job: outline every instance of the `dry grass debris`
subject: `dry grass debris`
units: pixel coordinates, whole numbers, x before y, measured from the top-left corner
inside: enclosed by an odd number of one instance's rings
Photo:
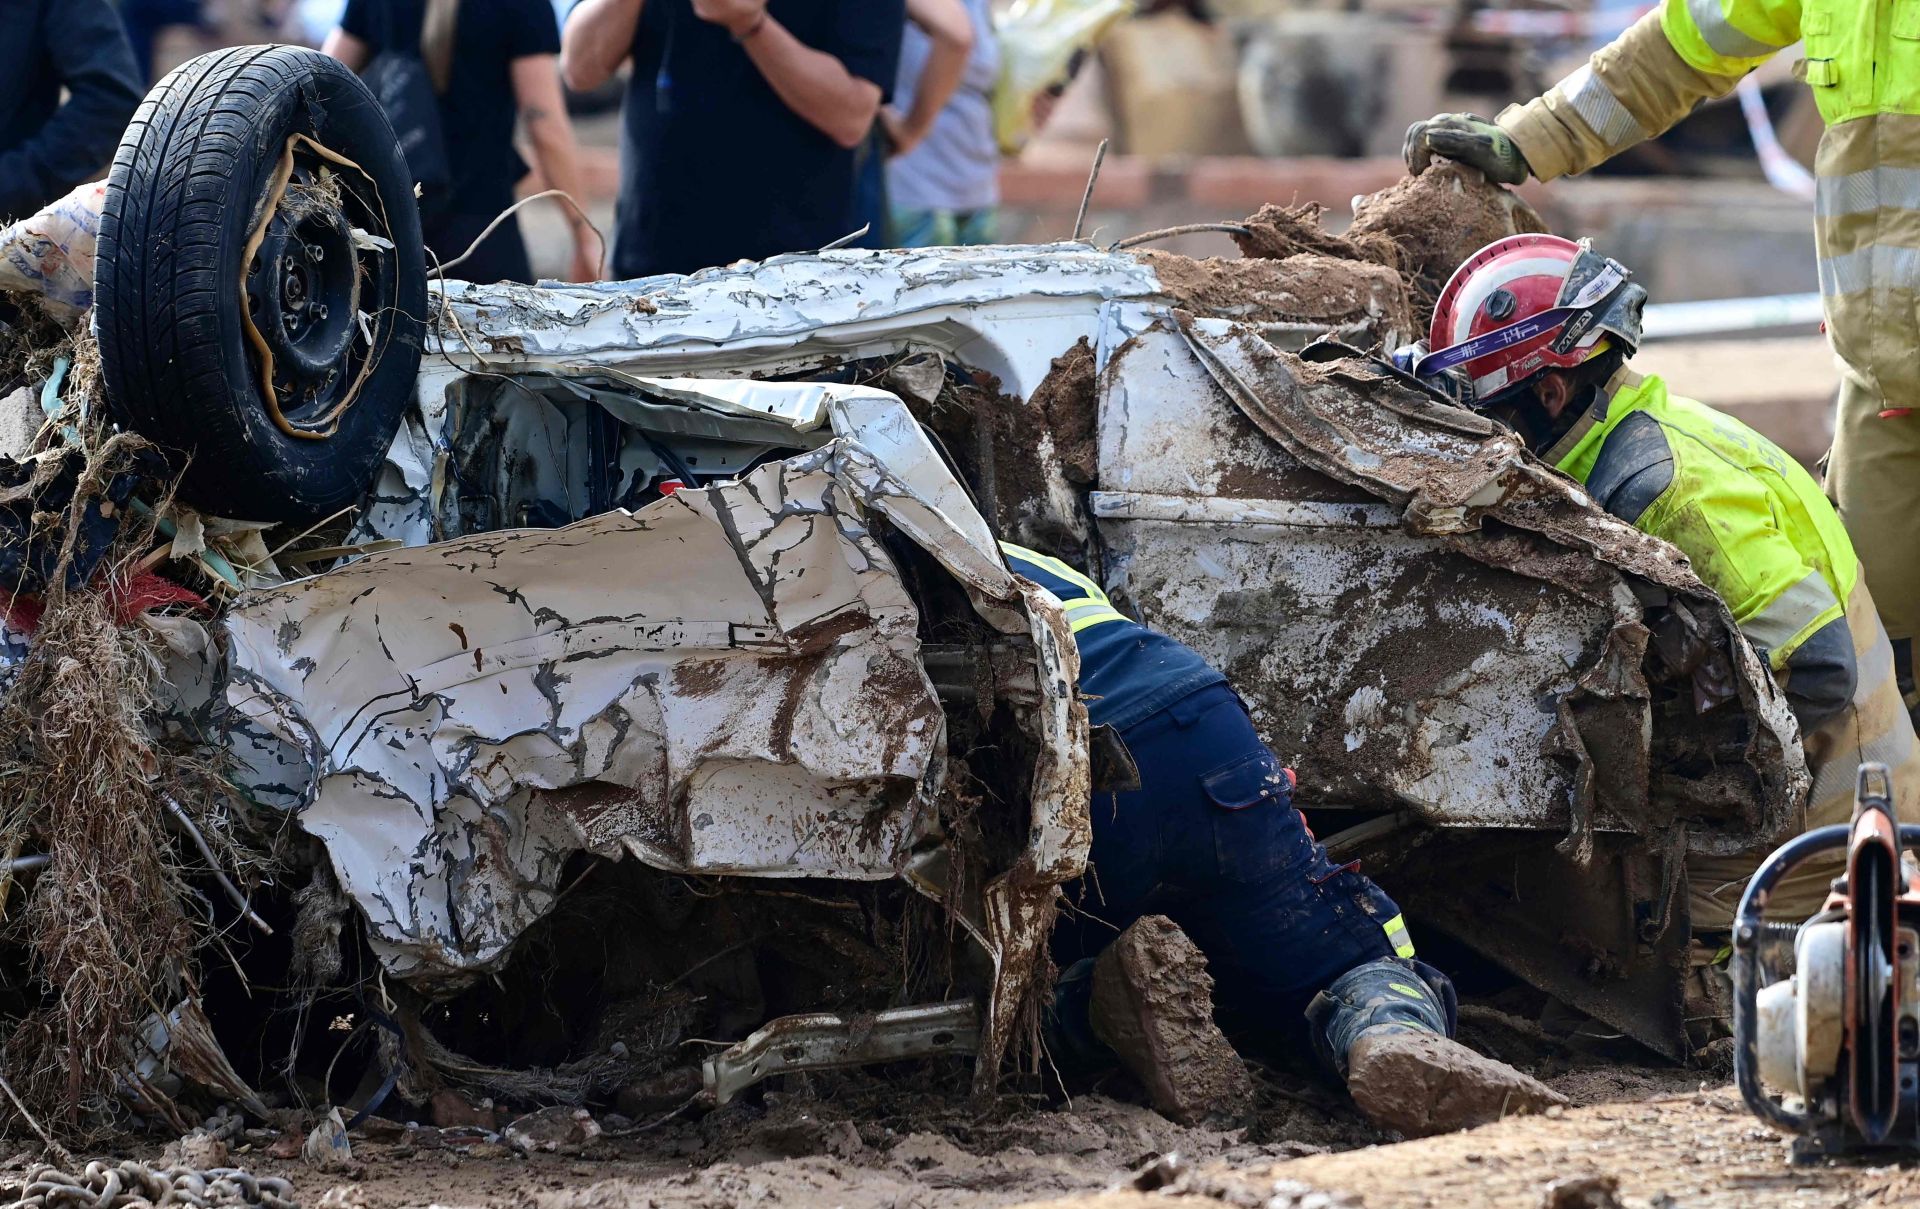
[[[151,630],[124,618],[119,604],[141,559],[156,541],[151,522],[123,515],[113,547],[91,575],[73,575],[102,511],[114,515],[110,485],[137,471],[143,440],[94,428],[43,458],[33,478],[5,494],[17,497],[78,460],[77,485],[69,497],[32,514],[30,540],[57,546],[28,655],[10,674],[0,720],[0,856],[45,854],[51,862],[0,905],[25,903],[0,918],[0,939],[31,956],[32,979],[0,1002],[0,1061],[36,1116],[66,1138],[87,1139],[110,1125],[136,1076],[137,1035],[147,1022],[196,997],[193,953],[234,915],[192,888],[188,871],[203,862],[168,823],[171,799],[231,870],[251,865],[215,771],[202,754],[161,742],[152,724],[164,658]],[[169,1098],[139,1087],[141,1100],[163,1107]]]

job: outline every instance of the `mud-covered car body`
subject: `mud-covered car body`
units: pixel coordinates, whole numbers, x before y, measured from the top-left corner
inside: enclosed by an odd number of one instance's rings
[[[523,934],[554,905],[571,855],[631,856],[672,874],[905,882],[944,904],[990,959],[981,1071],[996,1070],[1050,927],[1055,886],[1082,871],[1088,846],[1086,713],[1071,694],[1078,664],[1058,603],[1009,574],[985,523],[898,398],[863,387],[631,379],[619,392],[531,373],[513,387],[523,401],[541,399],[533,384],[603,392],[577,420],[640,415],[639,445],[674,466],[715,466],[728,451],[758,466],[714,471],[708,484],[658,464],[634,472],[643,482],[678,473],[685,484],[630,512],[617,506],[553,528],[493,528],[494,509],[450,500],[469,533],[427,545],[374,553],[327,573],[250,594],[227,614],[233,746],[255,799],[289,810],[326,848],[335,876],[365,917],[368,938],[387,971],[427,990],[450,989],[504,963]],[[958,838],[947,830],[960,732],[980,743],[997,719],[1011,843]],[[512,444],[525,429],[503,421],[509,463],[535,447]],[[537,500],[566,510],[566,493]]]
[[[307,782],[263,770],[327,847],[394,971],[429,981],[496,963],[553,892],[557,852],[623,850],[663,869],[758,876],[915,877],[946,862],[928,801],[939,794],[943,723],[980,710],[981,691],[1019,702],[1032,756],[1029,842],[979,881],[974,930],[1015,980],[1052,916],[1046,900],[1085,861],[1087,764],[1064,635],[1047,602],[1006,575],[992,538],[1042,545],[1091,566],[1123,605],[1225,668],[1334,847],[1373,873],[1415,913],[1547,990],[1669,1054],[1685,1052],[1680,985],[1687,939],[1684,854],[1752,849],[1793,828],[1806,777],[1790,715],[1765,669],[1678,552],[1612,519],[1498,428],[1353,355],[1284,352],[1334,325],[1201,316],[1148,258],[1063,246],[789,257],[693,275],[591,287],[448,286],[417,398],[353,536],[408,546],[249,599],[233,613],[237,699],[254,693],[261,743],[318,772]],[[926,553],[961,592],[915,596],[883,558],[870,517]],[[678,476],[701,483],[625,513],[633,483]],[[1345,330],[1388,340],[1395,317],[1360,302]],[[932,639],[959,621],[977,634],[957,644]]]

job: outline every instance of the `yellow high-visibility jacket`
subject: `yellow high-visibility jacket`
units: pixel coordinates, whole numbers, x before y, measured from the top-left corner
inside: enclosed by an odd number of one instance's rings
[[[1779,50],[1803,40],[1805,58],[1796,65],[1828,127],[1817,155],[1816,231],[1821,291],[1826,298],[1837,353],[1891,395],[1904,398],[1906,386],[1920,386],[1912,356],[1884,356],[1865,306],[1871,297],[1897,291],[1909,299],[1920,284],[1920,4],[1906,0],[1665,0],[1539,99],[1507,108],[1498,118],[1541,181],[1587,170],[1625,148],[1670,128],[1703,100],[1724,96],[1749,72]],[[1903,313],[1902,324],[1911,332],[1913,314]]]
[[[1776,52],[1805,38],[1805,60],[1795,68],[1813,91],[1819,110],[1830,128],[1883,115],[1920,116],[1920,8],[1905,0],[1690,0],[1665,0],[1539,100],[1508,108],[1497,121],[1514,136],[1535,175],[1544,181],[1587,169],[1640,140],[1664,132],[1703,100],[1728,94],[1743,76]]]
[[[1730,93],[1741,77],[1782,48],[1803,43],[1796,71],[1810,89],[1827,127],[1816,157],[1815,231],[1818,275],[1829,335],[1841,372],[1841,392],[1828,483],[1861,552],[1888,627],[1903,641],[1920,635],[1920,354],[1920,91],[1920,0],[1665,0],[1542,97],[1507,109],[1497,118],[1542,181],[1584,171],[1628,146],[1670,128],[1702,101]]]
[[[1775,672],[1786,672],[1788,698],[1806,731],[1843,709],[1854,695],[1858,670],[1845,605],[1859,578],[1859,564],[1838,517],[1809,473],[1766,439],[1736,419],[1669,392],[1661,378],[1623,373],[1547,455],[1557,467],[1582,482],[1601,506],[1640,529],[1672,543],[1688,556],[1696,574],[1724,599],[1744,635],[1764,652]]]
[[[1920,745],[1896,684],[1893,653],[1845,529],[1809,473],[1740,421],[1669,392],[1661,379],[1622,371],[1545,458],[1578,480],[1607,511],[1683,550],[1700,579],[1721,594],[1745,636],[1764,651],[1800,724],[1802,747],[1812,779],[1802,825],[1811,828],[1849,820],[1859,766],[1869,761],[1887,764],[1893,772],[1896,810],[1903,822],[1920,822]],[[1711,857],[1695,854],[1687,858],[1691,926],[1697,931],[1729,928],[1741,886],[1757,864],[1757,856]],[[1782,918],[1802,918],[1818,909],[1842,863],[1838,854],[1809,862],[1776,888],[1771,909]]]

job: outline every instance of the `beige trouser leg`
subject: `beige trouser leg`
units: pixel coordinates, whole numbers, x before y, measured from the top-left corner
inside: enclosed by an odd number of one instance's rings
[[[1891,645],[1876,615],[1874,600],[1863,580],[1848,598],[1846,618],[1853,635],[1859,676],[1853,704],[1802,739],[1812,783],[1804,822],[1807,829],[1850,821],[1858,769],[1862,762],[1881,762],[1891,768],[1895,809],[1903,822],[1920,823],[1920,745],[1894,680]],[[1692,926],[1695,932],[1728,930],[1746,881],[1767,853],[1763,851],[1735,857],[1690,857],[1687,862]],[[1810,861],[1776,887],[1768,913],[1777,920],[1798,922],[1815,913],[1824,901],[1830,881],[1841,872],[1843,857],[1837,852],[1829,859]]]
[[[1860,558],[1889,635],[1895,639],[1920,637],[1920,190],[1920,115],[1880,114],[1832,126],[1823,137],[1817,158],[1816,241],[1828,332],[1842,379],[1827,485]]]
[[[1827,484],[1881,608],[1881,616],[1891,638],[1912,638],[1920,633],[1920,391],[1905,399],[1888,398],[1865,377],[1844,367]],[[1908,353],[1920,373],[1920,325],[1913,329]],[[1881,415],[1882,411],[1911,406],[1911,415]]]

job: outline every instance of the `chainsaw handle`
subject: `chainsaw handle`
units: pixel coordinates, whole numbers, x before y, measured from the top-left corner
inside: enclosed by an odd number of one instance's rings
[[[1755,1003],[1758,988],[1760,942],[1765,933],[1766,911],[1774,886],[1794,868],[1819,853],[1846,848],[1854,829],[1851,824],[1835,824],[1808,831],[1781,846],[1763,862],[1748,883],[1735,916],[1732,949],[1731,970],[1736,1006],[1734,1017],[1736,1081],[1743,1099],[1752,1112],[1784,1131],[1805,1134],[1811,1122],[1805,1114],[1788,1111],[1765,1095],[1760,1085],[1757,1050]],[[1920,849],[1920,824],[1900,824],[1898,831],[1901,850]]]

